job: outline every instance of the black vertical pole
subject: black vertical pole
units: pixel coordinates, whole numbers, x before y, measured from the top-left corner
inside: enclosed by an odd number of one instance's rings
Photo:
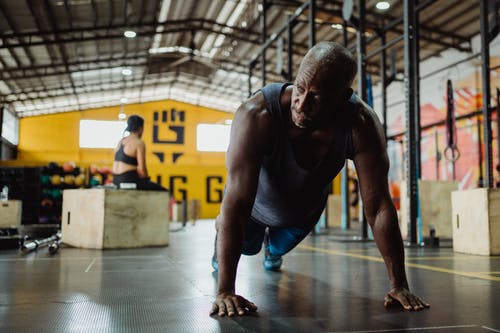
[[[415,72],[414,68],[415,62],[415,56],[413,39],[415,38],[414,21],[414,0],[403,0],[404,50],[405,97],[406,121],[406,144],[405,149],[407,194],[408,200],[407,220],[410,225],[410,242],[413,246],[417,244],[417,214],[418,192],[418,177],[416,168],[417,162],[416,155],[417,147],[415,135],[416,135],[415,112]]]
[[[386,67],[386,49],[383,49],[381,53],[380,60],[380,66],[381,88],[381,105],[383,120],[383,127],[384,135],[386,139],[386,146],[387,144],[387,93],[386,88],[387,84]],[[382,32],[380,38],[381,36],[381,44],[382,46],[386,44],[386,37],[385,32]]]
[[[351,220],[350,216],[349,193],[349,183],[348,166],[346,162],[341,172],[341,196],[342,214],[341,225],[344,230],[350,228],[350,220]],[[347,26],[347,22],[343,19],[342,34],[343,46],[347,48],[348,46]]]
[[[3,120],[4,108],[6,108],[4,105],[0,104],[0,161],[4,159],[2,157],[3,143],[2,136]]]
[[[413,15],[413,27],[414,37],[412,38],[414,57],[413,69],[414,71],[414,93],[415,103],[414,101],[415,109],[415,132],[416,148],[415,152],[416,168],[416,174],[417,180],[421,178],[421,130],[420,107],[420,56],[419,33],[419,29],[420,25],[419,20],[419,11],[414,10]],[[413,0],[413,6],[416,7],[418,6],[418,0]],[[417,215],[419,214],[419,210],[417,205]]]
[[[316,37],[315,18],[316,7],[315,4],[315,0],[310,0],[309,3],[309,48],[312,48],[316,43]]]
[[[267,37],[266,16],[267,4],[267,0],[262,0],[262,13],[260,18],[261,32],[261,37],[263,46],[266,42]],[[261,57],[262,58],[261,63],[262,86],[263,88],[266,84],[266,49],[263,49]]]
[[[342,36],[343,46],[347,48],[348,46],[348,40],[347,27],[347,23],[344,19],[343,21],[342,26]]]
[[[309,9],[308,13],[309,29],[309,48],[311,48],[315,45],[316,41],[316,37],[315,18],[315,11],[316,9],[315,4],[315,0],[309,0]],[[313,229],[313,233],[314,231],[316,229]]]
[[[484,147],[485,169],[484,187],[489,188],[493,188],[492,151],[491,119],[490,96],[491,98],[490,88],[490,60],[489,43],[490,41],[488,21],[488,0],[480,0],[480,19],[481,41],[482,65],[483,108],[482,112],[483,116],[483,137]]]
[[[288,21],[288,32],[287,30],[288,35],[288,62],[287,79],[290,83],[293,79],[293,30],[295,23],[295,21]],[[290,20],[291,15],[289,15],[289,20]]]
[[[496,90],[496,110],[497,130],[497,162],[500,167],[500,90],[498,87]]]
[[[477,124],[478,145],[478,162],[479,172],[478,187],[483,187],[484,185],[484,180],[483,161],[483,155],[482,151],[483,147],[482,148],[481,129],[481,122],[479,118],[479,117],[476,118]]]
[[[358,27],[357,36],[357,51],[358,73],[358,93],[360,97],[363,101],[366,101],[367,96],[366,71],[366,65],[364,57],[366,50],[365,26],[366,10],[366,5],[365,0],[357,0],[357,11],[359,23]],[[363,212],[362,227],[362,235],[363,239],[368,238],[368,226],[366,218]]]
[[[252,72],[254,64],[255,63],[250,63],[249,66],[248,71],[249,69],[248,76],[248,97],[250,97],[252,93],[252,85],[251,81],[252,77]]]
[[[435,166],[436,176],[436,180],[439,180],[440,178],[440,166],[441,154],[439,148],[439,135],[437,127],[434,127],[435,148],[435,154],[436,162]]]

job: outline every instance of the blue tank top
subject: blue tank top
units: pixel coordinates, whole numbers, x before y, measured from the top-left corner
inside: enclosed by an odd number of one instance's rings
[[[297,162],[288,134],[288,111],[281,109],[280,100],[282,93],[290,83],[272,83],[261,89],[267,104],[267,110],[271,115],[274,129],[273,138],[273,148],[264,156],[260,171],[257,192],[251,215],[253,219],[271,227],[283,227],[294,226],[308,229],[317,222],[325,206],[329,191],[330,184],[343,167],[347,158],[352,158],[352,145],[351,126],[338,129],[325,157],[314,167],[310,169],[304,169]],[[350,99],[348,105],[354,107],[357,97],[354,93]]]

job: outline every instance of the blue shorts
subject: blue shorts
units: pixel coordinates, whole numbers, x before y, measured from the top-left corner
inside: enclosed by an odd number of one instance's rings
[[[268,227],[260,223],[251,217],[245,226],[245,231],[242,254],[247,255],[254,255],[260,252],[264,238],[266,228],[269,228],[269,251],[272,256],[281,256],[292,250],[295,247],[308,235],[312,228],[312,226],[309,231],[298,227],[292,227],[278,228]]]

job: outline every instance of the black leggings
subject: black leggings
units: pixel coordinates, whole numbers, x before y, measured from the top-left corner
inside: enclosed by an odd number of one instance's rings
[[[119,174],[113,174],[113,183],[120,189],[120,183],[136,183],[136,190],[157,191],[167,191],[167,189],[156,183],[151,182],[148,178],[140,178],[137,171],[134,170]]]

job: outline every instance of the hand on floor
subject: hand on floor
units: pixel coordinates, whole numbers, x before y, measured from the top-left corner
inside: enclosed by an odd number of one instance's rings
[[[218,313],[218,316],[221,317],[227,315],[231,317],[236,314],[240,315],[244,315],[248,312],[257,312],[257,306],[243,297],[232,293],[222,293],[217,295],[216,299],[213,304],[210,314],[211,315]]]
[[[394,288],[389,291],[386,295],[384,301],[384,306],[388,307],[395,303],[393,302],[398,302],[405,310],[410,311],[418,311],[430,307],[430,304],[410,292],[408,289],[400,287],[401,288]]]

